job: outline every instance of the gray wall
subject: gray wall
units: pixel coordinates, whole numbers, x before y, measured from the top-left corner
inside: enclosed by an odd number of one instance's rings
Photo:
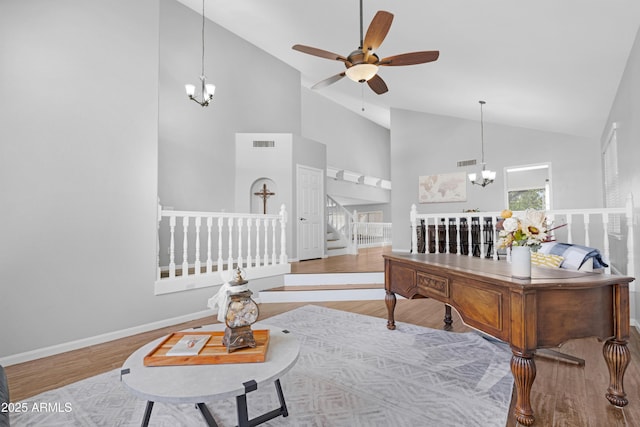
[[[503,168],[510,166],[552,162],[553,199],[552,204],[553,209],[602,207],[600,152],[598,140],[493,124],[486,121],[490,107],[489,100],[485,109],[484,137],[485,145],[485,159],[488,168],[498,172],[495,182],[484,188],[467,183],[467,202],[418,204],[418,176],[461,171],[467,173],[479,170],[480,166],[457,168],[457,161],[475,159],[480,163],[480,148],[479,121],[474,121],[392,108],[391,117],[391,149],[392,213],[394,250],[408,250],[410,246],[409,212],[412,204],[416,204],[419,212],[432,212],[437,213],[460,212],[466,209],[479,209],[483,211],[498,211],[504,208]]]
[[[1,1],[0,7],[0,187],[2,235],[0,249],[0,357],[142,324],[172,315],[185,308],[180,297],[170,302],[153,296],[155,253],[157,180],[158,58],[158,2],[150,0],[132,2],[124,0],[89,2],[81,0],[49,1]]]
[[[205,25],[205,73],[208,81],[217,85],[213,103],[206,109],[187,99],[184,89],[186,82],[198,86],[201,69],[201,16],[185,6],[173,0],[161,0],[160,26],[159,139],[159,195],[161,204],[183,210],[210,211],[234,211],[235,133],[288,133],[299,134],[301,130],[301,92],[299,72],[207,19]]]
[[[602,141],[603,147],[613,122],[617,124],[618,161],[621,196],[632,194],[635,206],[634,213],[634,239],[636,256],[634,262],[635,274],[637,278],[640,274],[640,258],[638,254],[640,246],[640,171],[638,167],[638,161],[640,157],[640,41],[640,31],[639,31],[632,49],[611,110],[607,124],[603,130]],[[632,314],[640,305],[640,293],[636,292],[631,295]]]
[[[302,135],[325,144],[327,153],[327,166],[339,169],[344,169],[384,179],[390,179],[390,131],[329,100],[317,92],[309,89],[302,89]],[[390,202],[389,191],[378,188],[347,182],[336,182],[328,180],[327,192],[331,195],[347,198],[362,199],[377,203]]]
[[[7,325],[0,334],[0,357],[135,327],[204,310],[214,288],[154,296],[156,253],[156,206],[159,195],[163,204],[188,210],[232,210],[234,205],[234,136],[236,132],[300,132],[301,96],[298,72],[210,22],[206,22],[207,76],[218,87],[213,105],[205,109],[185,98],[184,83],[196,83],[200,74],[200,15],[173,1],[29,1],[0,2],[0,130],[0,194],[3,200],[0,222],[11,226],[3,230],[0,252],[0,324]],[[259,67],[261,76],[252,74]]]

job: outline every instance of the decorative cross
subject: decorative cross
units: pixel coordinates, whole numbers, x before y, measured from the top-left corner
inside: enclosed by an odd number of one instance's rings
[[[269,196],[275,195],[275,193],[267,189],[266,183],[264,183],[261,191],[254,193],[254,195],[261,197],[263,200],[263,214],[267,213],[266,203]]]

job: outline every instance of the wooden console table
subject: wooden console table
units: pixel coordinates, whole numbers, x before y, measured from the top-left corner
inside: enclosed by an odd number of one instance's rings
[[[609,370],[610,383],[605,396],[612,405],[622,407],[629,404],[623,386],[623,377],[630,360],[630,354],[627,344],[629,337],[629,283],[635,279],[629,277],[532,267],[532,280],[511,279],[509,263],[501,261],[449,254],[393,254],[385,255],[385,300],[388,312],[388,329],[395,329],[394,311],[396,303],[396,293],[406,298],[430,297],[455,308],[466,324],[509,343],[512,350],[511,368],[516,388],[516,402],[514,414],[519,423],[530,426],[535,419],[530,400],[530,393],[536,374],[534,356],[536,349],[555,347],[571,339],[589,337],[597,337],[604,340],[603,354]],[[445,316],[445,323],[452,323]]]

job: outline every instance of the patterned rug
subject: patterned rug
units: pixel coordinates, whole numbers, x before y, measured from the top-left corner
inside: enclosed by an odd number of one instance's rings
[[[308,305],[265,320],[267,324],[286,328],[296,335],[301,344],[300,358],[294,368],[282,377],[281,381],[289,412],[288,418],[277,417],[263,426],[343,426],[347,427],[454,426],[505,426],[513,384],[510,368],[511,351],[503,344],[491,342],[474,333],[449,333],[399,322],[395,331],[386,330],[386,320],[312,305]],[[119,380],[119,369],[26,399],[27,412],[11,414],[12,426],[139,426],[142,420],[145,403],[129,394]],[[194,405],[175,405],[155,403],[149,426],[205,426],[204,420]],[[249,417],[253,417],[279,407],[274,387],[267,387],[248,394]],[[235,398],[206,403],[220,427],[236,426]]]

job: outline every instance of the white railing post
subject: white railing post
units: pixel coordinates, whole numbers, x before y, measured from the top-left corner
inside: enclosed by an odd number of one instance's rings
[[[590,246],[590,240],[589,236],[590,232],[589,228],[590,220],[590,216],[588,213],[584,213],[586,214],[583,214],[584,221],[585,241],[585,246]]]
[[[195,219],[196,234],[195,247],[194,273],[197,275],[201,274],[200,248],[200,237],[201,217],[197,216]]]
[[[248,267],[252,267],[253,262],[252,251],[251,243],[252,225],[253,223],[252,218],[247,218],[247,249],[246,266]]]
[[[259,267],[261,264],[260,240],[260,231],[261,233],[260,227],[261,223],[260,218],[256,218],[255,220],[256,230],[256,254],[255,265]]]
[[[280,237],[281,241],[280,254],[280,264],[284,264],[288,262],[288,259],[286,251],[286,226],[288,218],[284,203],[283,205],[282,203],[279,214],[280,218],[281,235]]]
[[[175,277],[175,272],[176,268],[175,263],[175,235],[176,217],[171,215],[170,220],[170,244],[169,255],[170,259],[169,268],[169,277],[171,278]]]
[[[156,280],[160,280],[161,276],[160,257],[160,227],[162,216],[162,208],[159,202],[157,208],[157,222],[156,251],[157,259],[156,264],[157,268],[156,275]]]
[[[224,221],[222,216],[221,216],[219,217],[218,218],[218,253],[217,266],[217,270],[220,274],[223,270],[223,245],[222,241],[223,229],[223,225]]]
[[[625,206],[625,215],[627,226],[627,268],[626,275],[628,276],[635,277],[635,269],[634,264],[635,260],[634,253],[634,235],[633,212],[633,198],[631,192],[627,198]],[[635,280],[631,284],[631,290],[634,291],[635,289]]]
[[[229,271],[233,270],[233,260],[232,256],[233,248],[233,228],[234,218],[229,216],[227,224],[228,232],[228,252],[227,271]]]
[[[268,235],[269,221],[266,217],[263,221],[264,229],[264,264],[265,266],[269,265],[269,259],[268,248]]]
[[[188,237],[189,217],[185,215],[182,219],[183,229],[183,255],[182,272],[181,274],[183,278],[188,275],[188,266],[189,268],[188,260]]]
[[[243,218],[241,217],[237,218],[237,219],[238,247],[237,267],[241,269],[243,265],[242,248],[242,238]]]
[[[213,269],[212,252],[212,235],[213,217],[209,216],[207,219],[207,251],[206,272],[211,274]]]
[[[415,254],[418,252],[417,235],[417,209],[415,204],[412,204],[410,212],[411,236],[411,252]],[[424,234],[428,235],[428,231],[427,229]],[[425,235],[425,241],[429,239]],[[428,229],[428,224],[426,228]]]
[[[277,261],[276,246],[276,233],[277,221],[274,217],[271,222],[272,222],[272,260],[270,264],[275,265]]]

